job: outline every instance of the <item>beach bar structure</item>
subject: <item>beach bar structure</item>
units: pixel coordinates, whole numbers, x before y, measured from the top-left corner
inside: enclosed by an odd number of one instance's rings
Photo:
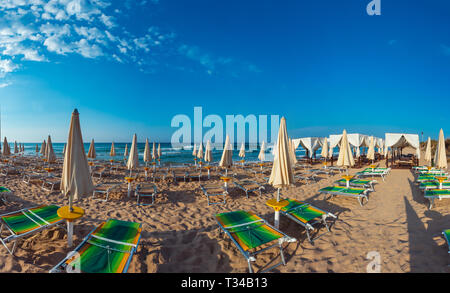
[[[386,167],[389,167],[389,148],[391,151],[391,167],[407,167],[418,166],[420,157],[420,144],[419,135],[415,134],[391,133],[385,133],[385,149]],[[416,152],[415,156],[412,159],[412,161],[406,161],[402,159],[402,151],[404,147],[409,147],[413,148]],[[397,164],[394,163],[398,160]]]

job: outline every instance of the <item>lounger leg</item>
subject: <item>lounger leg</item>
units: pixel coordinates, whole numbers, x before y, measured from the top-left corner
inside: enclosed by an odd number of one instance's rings
[[[313,240],[312,242],[309,232],[309,228],[308,230],[307,226],[305,230],[307,235],[308,241],[312,244],[313,244]]]
[[[248,262],[249,273],[253,273],[253,269],[252,268],[250,259],[247,260]]]
[[[326,215],[323,215],[322,218],[323,224],[325,225],[328,232],[331,232],[328,226],[326,219],[327,218]]]
[[[286,264],[283,252],[282,246],[282,242],[280,240],[279,243],[280,255],[282,262],[282,264],[285,265],[286,265]]]

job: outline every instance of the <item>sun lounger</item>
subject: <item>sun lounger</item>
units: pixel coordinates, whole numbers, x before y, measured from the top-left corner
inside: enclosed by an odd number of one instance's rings
[[[416,182],[420,183],[430,181],[437,181],[436,177],[442,177],[437,175],[427,174],[422,174],[417,177]],[[443,177],[447,177],[447,180],[443,182],[447,182],[449,181],[448,176],[442,176]]]
[[[42,184],[41,188],[45,190],[50,192],[50,193],[54,191],[55,187],[55,186],[59,186],[61,181],[61,178],[55,177],[46,177],[46,178],[42,180]]]
[[[164,181],[168,178],[170,173],[169,172],[167,169],[157,169],[156,172],[151,172],[151,175],[150,173],[153,182],[156,182],[156,179],[159,179],[159,181]]]
[[[262,189],[266,189],[265,188],[262,184],[252,180],[244,179],[246,180],[237,180],[233,181],[234,185],[245,192],[246,193],[246,197],[249,198],[249,197],[248,193],[251,192],[259,191],[259,194],[261,197],[262,193]]]
[[[374,191],[373,183],[377,182],[374,180],[367,180],[354,178],[350,180],[349,179],[349,184],[352,188],[353,187],[368,189],[371,191]],[[340,185],[341,186],[346,186],[346,181],[345,179],[342,179],[335,181],[335,183]]]
[[[96,174],[101,180],[102,176],[106,173],[106,167],[100,166],[95,166],[92,170],[91,174],[93,178]]]
[[[0,169],[0,175],[5,176],[15,175],[19,175],[23,172],[23,168],[19,167],[14,167],[8,166],[8,167]]]
[[[361,206],[363,205],[363,199],[367,199],[365,200],[368,201],[367,192],[369,191],[368,189],[354,188],[349,188],[338,186],[328,186],[330,187],[326,187],[319,190],[319,193],[327,194],[331,195],[331,198],[336,195],[347,196],[357,198],[358,201]]]
[[[309,171],[313,174],[320,174],[333,175],[334,173],[334,171],[328,168],[321,168],[319,169],[310,169]]]
[[[199,186],[202,190],[205,196],[207,197],[208,205],[219,204],[225,204],[226,202],[226,198],[228,194],[227,190],[225,189],[223,185],[211,184],[203,184]],[[221,196],[223,197],[223,201],[216,202],[212,202],[210,201],[210,197],[219,197]]]
[[[442,233],[446,241],[448,246],[448,251],[449,249],[448,253],[450,254],[450,229],[447,229],[442,232]]]
[[[57,214],[58,206],[54,205],[42,205],[37,207],[26,209],[22,209],[18,211],[12,212],[6,214],[0,215],[1,222],[0,231],[0,240],[10,254],[13,255],[15,251],[18,240],[37,232],[50,227],[64,223],[64,219],[60,218]],[[10,242],[13,243],[11,249],[6,245]],[[7,236],[2,236],[4,232],[7,233]]]
[[[294,199],[285,199],[290,203],[279,211],[283,215],[304,227],[306,231],[308,240],[312,243],[314,243],[310,236],[310,231],[315,231],[314,225],[322,223],[330,233],[329,227],[326,221],[328,217],[337,218],[333,213],[326,212],[308,203],[298,201]]]
[[[301,174],[296,174],[295,176],[294,174],[294,179],[304,181],[308,184],[312,182],[317,182],[318,180],[318,176],[316,174],[312,174],[308,176],[309,175]]]
[[[32,173],[24,174],[22,181],[27,184],[29,185],[30,184],[32,180],[42,180],[48,178],[48,175],[43,173],[33,172]]]
[[[381,177],[383,181],[385,181],[385,177],[389,174],[390,170],[390,168],[374,168],[374,170],[371,169],[373,168],[368,168],[364,170],[356,173],[356,177],[364,177],[371,176],[371,177],[375,176],[379,176]]]
[[[333,166],[327,166],[327,169],[333,170],[335,171],[339,171],[337,172],[342,173],[346,171],[346,169],[341,167]]]
[[[142,224],[138,223],[111,219],[101,224],[88,234],[80,244],[67,256],[63,260],[50,270],[51,273],[64,272],[68,266],[79,268],[80,272],[87,273],[126,273],[133,256],[137,249],[140,240],[142,228]]]
[[[255,255],[274,247],[278,247],[280,251],[281,262],[272,266],[264,271],[269,271],[282,264],[286,265],[284,257],[282,244],[285,242],[295,242],[296,238],[292,238],[270,225],[263,219],[251,212],[243,211],[234,211],[214,215],[219,226],[219,234],[223,232],[229,236],[232,241],[247,260],[249,272],[253,274],[253,269],[251,263],[256,261]]]
[[[424,181],[419,184],[419,188],[422,189],[426,190],[431,189],[439,189],[440,185],[439,182],[435,181]],[[442,188],[445,189],[450,189],[450,182],[443,182],[442,184]]]
[[[157,187],[155,184],[149,183],[141,183],[137,185],[135,193],[137,197],[137,205],[153,205],[157,194]],[[151,203],[141,203],[142,199],[148,197],[152,198],[151,199]]]
[[[119,187],[121,185],[118,183],[103,183],[96,185],[94,188],[93,194],[93,198],[98,200],[105,201],[105,202],[108,200],[110,192]],[[100,195],[105,197],[103,198],[101,197],[100,199],[98,196]]]
[[[429,209],[431,209],[434,204],[434,200],[437,199],[441,200],[450,198],[450,190],[448,189],[428,189],[430,190],[425,190],[425,198],[429,200],[430,204],[429,205]]]
[[[202,174],[202,172],[200,168],[196,169],[195,169],[187,171],[187,175],[190,179],[190,180],[194,179],[198,179],[199,183],[200,182],[202,177],[204,174]]]
[[[2,200],[5,204],[7,200],[6,200],[5,196],[10,195],[12,193],[11,190],[3,186],[0,186],[0,200]]]
[[[175,168],[171,170],[171,171],[174,181],[177,181],[178,178],[183,178],[183,181],[186,182],[186,178],[188,177],[188,174],[186,170],[184,169],[177,169]]]

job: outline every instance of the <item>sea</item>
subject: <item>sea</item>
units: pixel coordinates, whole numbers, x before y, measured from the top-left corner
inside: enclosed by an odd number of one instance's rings
[[[174,148],[171,143],[161,143],[161,165],[178,165],[195,162],[192,154],[193,150],[193,145],[185,146],[181,148]],[[111,143],[95,143],[95,147],[97,160],[109,161],[110,159],[119,160],[123,160],[124,156],[125,146],[128,145],[128,151],[131,147],[131,143],[119,143],[115,142],[116,157],[111,158],[109,154],[110,153]],[[258,162],[259,148],[254,147],[254,150],[250,150],[250,145],[246,143],[246,151],[245,162]],[[25,150],[24,155],[29,156],[35,156],[36,154],[35,150],[37,145],[40,152],[41,143],[24,143]],[[64,143],[52,143],[56,156],[62,158],[63,154]],[[221,149],[213,149],[212,153],[213,161],[214,162],[220,161],[223,150]],[[273,161],[272,146],[269,146],[265,152],[265,161]],[[139,160],[143,163],[143,156],[145,147],[145,143],[138,143]],[[240,161],[241,159],[238,155],[239,153],[240,145],[233,148],[233,161]],[[297,158],[304,157],[306,153],[304,149],[298,148],[296,151]],[[90,143],[85,143],[84,145],[86,153],[88,152]],[[320,158],[321,149],[319,148],[316,152],[316,157]],[[14,144],[10,143],[10,148],[13,153],[14,150]],[[340,150],[337,149],[332,152],[335,154]],[[150,145],[150,151],[152,151],[152,142]],[[205,151],[205,146],[203,146],[203,151]],[[156,148],[159,146],[156,143]]]

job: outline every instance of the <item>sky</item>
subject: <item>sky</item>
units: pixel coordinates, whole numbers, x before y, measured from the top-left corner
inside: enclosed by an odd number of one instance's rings
[[[1,0],[0,5],[0,81],[1,135],[7,136],[9,141],[40,142],[50,134],[54,142],[64,142],[67,138],[71,112],[76,107],[79,111],[84,140],[88,141],[92,138],[99,142],[130,141],[135,132],[140,140],[168,142],[177,128],[170,127],[172,118],[180,113],[193,118],[194,106],[203,107],[203,115],[278,115],[286,117],[288,132],[291,137],[320,136],[341,133],[344,128],[350,133],[354,132],[383,137],[386,132],[412,133],[437,138],[441,127],[446,131],[450,121],[448,111],[450,104],[450,0],[415,1],[411,0],[381,0],[381,15],[368,15],[366,10],[369,0],[278,1],[260,0],[200,0],[180,1],[158,0],[115,1],[99,0]]]

